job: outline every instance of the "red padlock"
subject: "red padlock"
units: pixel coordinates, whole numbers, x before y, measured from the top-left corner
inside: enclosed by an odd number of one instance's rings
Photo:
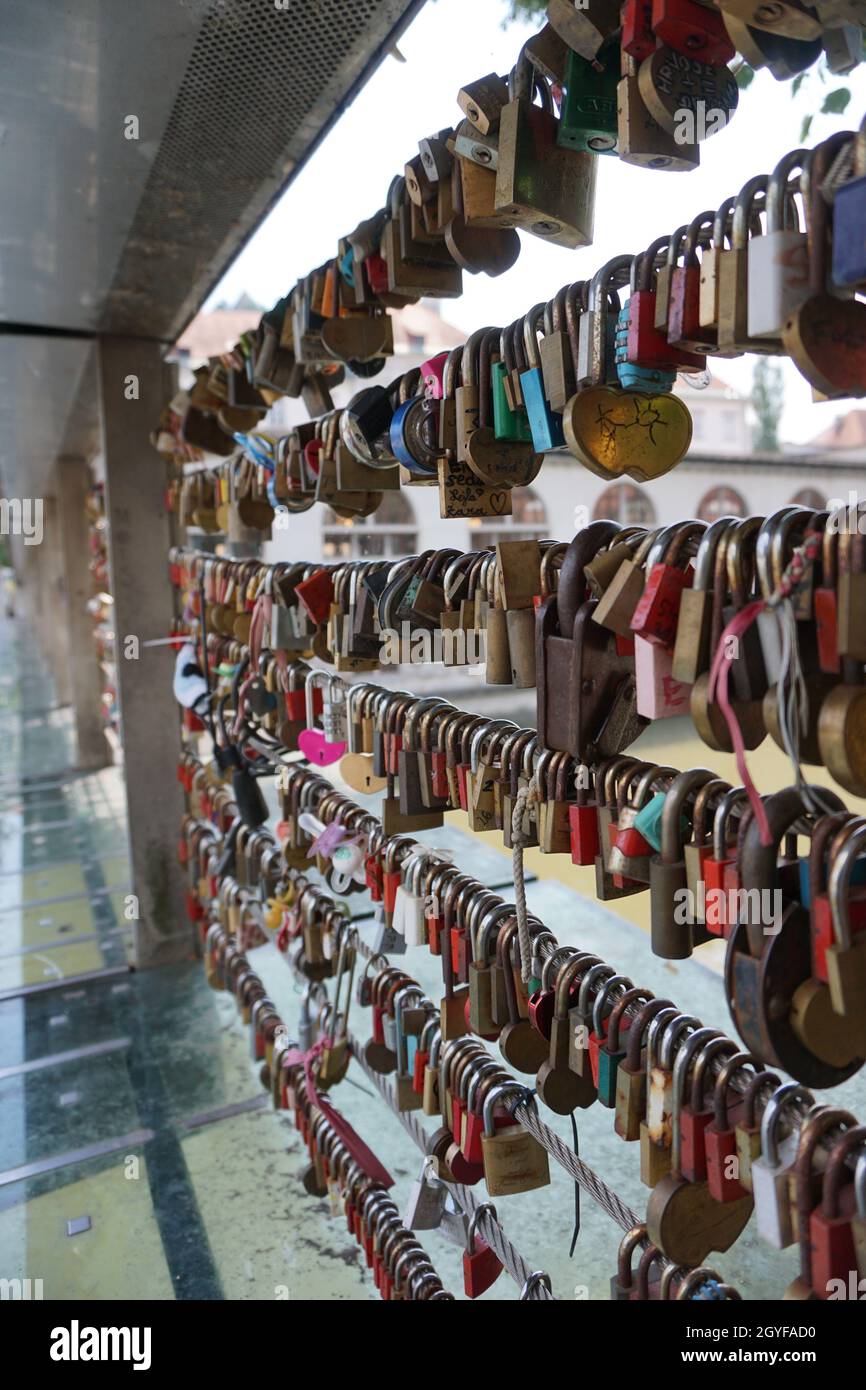
[[[295,689],[291,688],[293,677],[290,671],[289,681],[290,687],[285,694],[287,716],[289,720],[306,722],[306,693],[305,688]],[[313,711],[314,717],[322,715],[324,700],[324,691],[320,685],[314,685],[312,692]]]
[[[836,941],[831,904],[826,888],[826,860],[832,861],[834,855],[842,846],[856,824],[848,813],[837,813],[820,819],[813,832],[809,861],[810,916],[812,941],[813,972],[816,977],[826,983],[828,979],[826,952]],[[866,885],[850,887],[847,895],[849,920],[853,937],[866,929]]]
[[[388,915],[394,911],[397,890],[402,881],[400,870],[391,872],[385,871],[383,875],[383,886],[382,899],[385,911]]]
[[[389,293],[389,280],[387,263],[381,255],[374,253],[363,260],[363,271],[370,289],[375,296]]]
[[[308,615],[313,624],[321,625],[327,622],[334,596],[333,578],[330,571],[323,568],[314,573],[311,577],[296,585],[295,590],[299,603]]]
[[[195,895],[191,892],[186,892],[186,915],[191,922],[199,922],[205,915],[204,910]]]
[[[443,751],[432,750],[431,757],[432,773],[431,777],[432,793],[435,798],[448,798],[450,793],[447,775],[447,755]]]
[[[311,474],[317,478],[320,471],[320,457],[324,447],[324,441],[318,438],[314,438],[306,443],[304,447],[304,461]]]
[[[850,1153],[866,1142],[866,1126],[857,1126],[848,1130],[833,1146],[823,1177],[821,1204],[810,1213],[808,1239],[810,1247],[812,1288],[821,1300],[838,1295],[838,1281],[842,1281],[847,1296],[850,1273],[859,1271],[851,1221],[857,1210],[855,1189],[846,1161]]]
[[[839,674],[841,669],[840,655],[838,647],[838,617],[837,596],[838,578],[839,534],[827,524],[824,533],[822,551],[822,584],[813,591],[813,608],[816,626],[819,668],[828,674]]]
[[[629,363],[649,368],[690,370],[699,371],[706,367],[706,355],[691,352],[672,346],[664,330],[656,328],[655,321],[657,303],[656,282],[656,261],[661,251],[665,251],[672,268],[674,264],[681,239],[662,237],[656,240],[638,260],[635,270],[636,277],[635,286],[628,302],[629,313],[626,358]]]
[[[671,278],[667,330],[668,341],[676,348],[698,353],[710,351],[718,345],[718,329],[702,327],[700,323],[700,293],[701,269],[697,251],[698,245],[707,241],[712,235],[715,218],[715,211],[700,213],[689,225],[685,240],[683,265],[674,267]]]
[[[690,543],[706,529],[705,523],[688,521],[679,527],[666,547],[662,561],[652,566],[644,590],[630,622],[630,629],[649,643],[672,650],[675,640],[682,594],[693,583],[693,571],[688,550]]]
[[[682,1106],[680,1120],[681,1153],[680,1172],[689,1182],[703,1182],[707,1177],[707,1153],[705,1136],[715,1114],[714,1108],[708,1101],[706,1093],[706,1068],[710,1060],[719,1053],[735,1051],[736,1046],[731,1040],[724,1038],[712,1038],[700,1048],[693,1067],[691,1092],[688,1105]]]
[[[366,886],[369,891],[373,902],[377,903],[383,901],[384,877],[382,862],[378,854],[374,852],[367,856],[365,863],[365,880]]]
[[[651,26],[659,42],[685,56],[713,66],[725,66],[735,58],[735,50],[720,13],[692,0],[652,0]]]
[[[728,919],[732,915],[728,910],[728,887],[733,878],[739,879],[737,851],[730,843],[728,824],[735,809],[743,810],[747,804],[746,792],[739,790],[734,790],[724,795],[715,813],[713,825],[713,842],[712,853],[703,860],[703,868],[705,891],[704,916],[707,931],[716,936],[728,938],[732,924]],[[738,881],[732,886],[739,887]]]
[[[740,1181],[740,1160],[738,1152],[736,1126],[746,1118],[747,1109],[745,1097],[738,1097],[733,1107],[729,1102],[729,1085],[735,1074],[746,1066],[761,1067],[760,1060],[745,1052],[734,1052],[724,1063],[716,1079],[713,1096],[713,1119],[704,1134],[708,1188],[711,1195],[717,1202],[726,1203],[747,1196],[747,1190]]]
[[[594,792],[592,798],[587,784],[589,769],[581,767],[578,772],[576,796],[576,804],[569,806],[569,822],[572,863],[579,865],[593,865],[599,852],[599,836],[597,807]]]
[[[625,0],[621,13],[622,26],[621,45],[622,49],[639,62],[648,57],[656,50],[656,40],[652,25],[652,0]]]
[[[471,1215],[468,1230],[467,1247],[463,1255],[464,1292],[469,1299],[477,1299],[494,1284],[502,1271],[503,1265],[491,1248],[478,1238],[477,1229],[480,1218],[485,1215],[496,1221],[496,1209],[490,1202],[478,1206]]]
[[[467,979],[468,963],[468,950],[467,929],[462,926],[453,926],[450,930],[450,940],[452,971],[456,982],[465,983]]]

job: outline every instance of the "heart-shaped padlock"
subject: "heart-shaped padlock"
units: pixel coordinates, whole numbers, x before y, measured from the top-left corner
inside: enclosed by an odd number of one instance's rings
[[[614,479],[627,475],[638,482],[646,482],[666,474],[684,458],[692,439],[692,422],[687,406],[677,397],[669,394],[649,395],[630,390],[620,390],[605,386],[591,386],[577,393],[567,404],[563,417],[564,436],[570,451],[598,476]]]
[[[327,766],[336,762],[343,757],[346,751],[346,742],[329,743],[321,730],[315,729],[305,729],[298,736],[298,748],[309,761],[319,766]]]

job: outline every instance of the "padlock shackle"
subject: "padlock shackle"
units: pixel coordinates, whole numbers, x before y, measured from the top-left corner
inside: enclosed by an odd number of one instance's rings
[[[866,821],[860,820],[831,861],[828,882],[828,892],[835,940],[841,949],[846,950],[852,947],[849,895],[852,875],[856,861],[866,850]]]

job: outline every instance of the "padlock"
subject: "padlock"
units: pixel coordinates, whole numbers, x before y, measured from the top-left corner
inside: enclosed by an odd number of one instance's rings
[[[812,1211],[809,1221],[808,1237],[811,1248],[811,1285],[820,1298],[837,1298],[841,1287],[847,1297],[851,1274],[856,1278],[857,1260],[852,1219],[856,1210],[856,1193],[854,1183],[848,1180],[847,1161],[850,1154],[863,1146],[866,1135],[866,1125],[849,1128],[843,1136],[834,1142],[824,1171],[820,1205]]]
[[[683,1099],[680,1120],[681,1137],[682,1141],[680,1171],[689,1182],[697,1183],[709,1180],[708,1167],[708,1144],[707,1137],[714,1114],[713,1104],[707,1093],[707,1073],[709,1065],[713,1060],[736,1052],[736,1044],[720,1034],[709,1040],[699,1049],[693,1065],[690,1090]]]
[[[539,74],[534,75],[525,51],[509,78],[510,103],[502,109],[499,136],[499,163],[496,175],[496,208],[525,230],[554,243],[574,247],[588,244],[592,241],[596,172],[596,162],[589,152],[557,146],[558,121],[553,112],[549,85]],[[533,105],[533,88],[539,87],[543,106]]]
[[[800,371],[815,389],[830,399],[862,394],[866,356],[866,307],[859,299],[837,298],[827,289],[828,253],[828,209],[820,189],[829,166],[841,147],[850,137],[850,132],[839,132],[813,150],[810,171],[810,196],[807,206],[809,242],[809,296],[792,310],[782,328],[782,343]],[[846,350],[840,351],[839,345],[844,342]]]
[[[768,181],[766,200],[766,229],[762,235],[750,237],[748,248],[748,334],[756,338],[781,338],[782,324],[808,295],[809,287],[807,236],[797,223],[798,212],[794,194],[808,186],[810,153],[799,148],[785,156],[777,165]],[[790,186],[792,172],[801,171],[793,190]],[[793,228],[788,220],[792,215],[794,220]]]
[[[848,897],[854,864],[866,844],[866,824],[861,823],[848,837],[837,854],[832,857],[827,890],[831,908],[835,942],[826,949],[827,977],[833,1009],[851,1019],[859,1042],[866,1041],[866,1031],[862,1022],[866,1008],[866,940],[861,931],[856,938],[852,936]]]
[[[679,131],[675,134],[663,127],[649,110],[640,89],[637,59],[624,50],[622,56],[622,75],[617,91],[618,113],[618,155],[624,162],[648,168],[672,171],[687,171],[697,168],[700,163],[700,147],[696,141],[681,141]],[[655,46],[654,41],[645,61],[651,58]]]
[[[683,1099],[692,1063],[708,1042],[719,1037],[715,1029],[697,1027],[680,1046],[673,1067],[672,1096],[672,1143],[670,1172],[653,1188],[647,1207],[647,1228],[650,1239],[676,1264],[699,1266],[711,1250],[726,1251],[742,1232],[751,1215],[753,1199],[747,1194],[737,1200],[720,1206],[711,1195],[706,1181],[687,1182],[682,1170],[682,1127]],[[674,1027],[681,1033],[684,1027],[680,1020]],[[664,1044],[661,1059],[666,1060]]]
[[[697,58],[704,64],[725,65],[733,60],[735,51],[723,23],[722,16],[691,0],[652,0],[651,28],[658,40],[688,58]]]
[[[463,1255],[464,1292],[469,1299],[478,1298],[495,1283],[503,1269],[503,1265],[493,1250],[477,1236],[478,1221],[485,1216],[496,1222],[496,1210],[492,1203],[482,1203],[474,1209],[470,1217],[467,1235],[467,1247]]]
[[[494,1126],[494,1106],[516,1090],[521,1099],[517,1102],[531,1108],[535,1103],[521,1087],[510,1083],[492,1087],[486,1097],[483,1109],[484,1131],[482,1140],[485,1180],[489,1194],[493,1197],[534,1190],[550,1183],[547,1153],[529,1131],[516,1124],[497,1131]]]
[[[624,990],[611,1009],[604,1042],[598,1052],[598,1075],[597,1088],[599,1102],[609,1109],[615,1109],[617,1104],[619,1068],[626,1061],[628,1037],[633,1021],[625,1012],[639,1001],[647,1002],[651,997],[646,990],[630,986]],[[596,996],[596,1007],[599,1012],[599,1024],[606,1002],[605,991],[610,992],[614,986],[609,980]]]
[[[767,1101],[761,1121],[760,1136],[760,1155],[752,1159],[750,1167],[751,1186],[754,1199],[758,1234],[776,1249],[784,1249],[793,1243],[794,1237],[788,1179],[793,1172],[798,1150],[798,1135],[796,1130],[779,1140],[778,1129],[787,1107],[797,1102],[810,1106],[814,1103],[811,1091],[793,1082],[779,1087]]]
[[[697,354],[711,352],[719,345],[715,328],[702,326],[700,319],[700,293],[702,269],[702,260],[712,236],[716,214],[711,210],[700,214],[689,224],[683,247],[683,264],[674,266],[671,278],[666,329],[668,340],[674,349]]]
[[[633,1258],[634,1254],[646,1237],[646,1226],[640,1223],[625,1234],[618,1249],[617,1272],[610,1280],[611,1299],[618,1301],[629,1301],[635,1292],[633,1273]]]
[[[618,137],[617,90],[620,78],[620,52],[617,43],[609,43],[602,46],[591,62],[573,50],[569,51],[566,64],[565,91],[557,137],[559,145],[596,154],[616,154]]]
[[[633,258],[630,274],[630,290],[626,361],[642,367],[702,371],[706,365],[705,355],[685,351],[672,346],[664,329],[656,326],[657,286],[657,261],[663,253],[666,259],[669,253],[671,238],[660,237],[650,245],[641,256]]]
[[[862,287],[866,280],[866,246],[863,233],[864,221],[864,197],[866,193],[866,119],[865,117],[854,140],[852,176],[836,190],[833,205],[832,279],[835,285],[842,287]]]
[[[672,1074],[668,1065],[662,1065],[661,1047],[669,1030],[678,1030],[682,1021],[688,1019],[672,1006],[660,1009],[651,1019],[646,1032],[646,1084],[644,1113],[639,1126],[640,1156],[640,1177],[643,1184],[653,1188],[671,1168],[672,1123]]]
[[[579,765],[576,774],[576,803],[569,806],[568,814],[572,863],[579,865],[592,865],[599,851],[599,838],[597,808],[591,796],[591,773],[589,768]]]
[[[630,622],[631,631],[653,645],[673,649],[676,636],[682,593],[692,582],[689,548],[696,538],[702,536],[706,529],[705,522],[687,522],[678,527],[664,549],[662,558],[656,563],[651,563],[652,552],[647,563],[648,574],[644,591]]]
[[[694,940],[693,925],[683,908],[688,902],[688,881],[683,845],[682,819],[687,800],[714,776],[706,769],[692,769],[680,774],[670,783],[663,809],[661,851],[650,859],[651,925],[653,953],[667,959],[684,959],[691,955]]]
[[[532,309],[523,322],[524,344],[529,370],[521,374],[521,387],[534,449],[540,453],[564,444],[561,415],[554,413],[547,400],[538,343],[538,326],[544,313],[544,305],[539,304]]]
[[[714,565],[721,540],[734,523],[736,517],[717,517],[703,533],[695,560],[694,582],[681,593],[671,673],[675,679],[691,686],[710,665],[710,625],[712,623],[714,575]]]

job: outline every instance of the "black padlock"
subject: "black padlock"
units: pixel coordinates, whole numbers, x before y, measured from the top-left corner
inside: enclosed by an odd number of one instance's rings
[[[395,408],[392,397],[386,389],[380,386],[373,386],[365,389],[355,395],[340,416],[340,436],[344,445],[356,458],[365,463],[386,462],[391,465],[394,461],[390,449],[390,427]]]

